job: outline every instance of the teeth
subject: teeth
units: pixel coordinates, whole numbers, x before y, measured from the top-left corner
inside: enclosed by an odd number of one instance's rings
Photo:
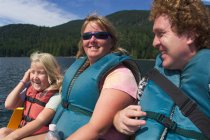
[[[88,48],[93,49],[98,49],[100,47],[95,46],[91,46]]]

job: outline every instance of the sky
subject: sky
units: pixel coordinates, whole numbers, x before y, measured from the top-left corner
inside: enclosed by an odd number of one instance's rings
[[[149,10],[151,6],[152,0],[0,0],[0,26],[11,24],[33,24],[39,26],[53,27],[54,26],[63,24],[72,20],[80,19],[84,19],[88,15],[95,12],[101,15],[105,16],[118,11],[125,10]],[[203,0],[203,2],[210,5],[210,0]]]

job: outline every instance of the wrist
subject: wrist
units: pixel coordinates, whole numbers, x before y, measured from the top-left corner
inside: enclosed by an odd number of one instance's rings
[[[21,83],[25,86],[23,87],[27,87],[27,85],[25,81],[21,80],[20,79],[20,83]]]

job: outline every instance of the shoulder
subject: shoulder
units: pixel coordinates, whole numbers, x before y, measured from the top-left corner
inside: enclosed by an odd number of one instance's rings
[[[129,76],[132,76],[133,75],[131,71],[131,70],[126,67],[122,65],[121,65],[119,66],[118,66],[107,75],[109,76],[118,75],[125,74]]]
[[[185,69],[189,68],[193,67],[191,68],[197,69],[195,68],[199,69],[202,68],[209,71],[210,69],[210,60],[209,62],[210,56],[210,49],[203,49],[199,51],[198,51],[196,55],[192,57],[192,58],[186,66]]]
[[[49,99],[53,102],[59,102],[61,99],[61,95],[62,94],[56,93]]]
[[[56,110],[58,106],[61,102],[61,94],[57,93],[53,95],[48,102],[45,107],[48,108],[52,109],[56,111]]]
[[[137,89],[138,89],[136,81],[134,76],[130,69],[122,65],[120,65],[109,73],[105,79],[104,83],[103,88],[110,88],[120,90],[125,92],[129,94],[130,95],[135,98],[136,97]]]
[[[135,83],[135,78],[131,70],[126,67],[122,65],[118,66],[108,74],[105,80],[110,80],[108,79],[116,81],[120,80],[125,81],[134,81]]]

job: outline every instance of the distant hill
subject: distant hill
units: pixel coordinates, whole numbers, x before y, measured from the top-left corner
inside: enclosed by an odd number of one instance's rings
[[[56,56],[74,56],[77,51],[77,45],[80,38],[80,31],[83,21],[84,20],[74,20],[58,26],[50,27],[42,27],[33,25],[25,24],[13,24],[0,27],[0,57],[9,56],[29,56],[33,52],[38,50],[51,53]],[[119,41],[118,45],[126,49],[136,58],[155,58],[157,53],[152,47],[152,40],[153,36],[152,31],[152,24],[148,21],[149,11],[139,10],[124,10],[126,11],[120,11],[106,16],[114,24],[118,31]],[[210,9],[210,5],[206,6]]]
[[[83,21],[84,20],[74,20],[58,26],[51,27],[42,27],[33,25],[25,24],[13,24],[0,27],[0,56],[29,56],[33,51],[37,50],[45,52],[49,52],[57,56],[71,56],[76,54],[77,48],[77,44],[80,38],[80,31]],[[151,33],[152,26],[150,22],[148,21],[149,11],[137,10],[130,10],[126,11],[122,11],[111,14],[107,16],[115,26],[117,29],[119,37],[119,46],[120,46],[128,50],[134,57],[139,58],[154,58],[156,54],[155,50],[151,48],[152,36],[152,31]]]

